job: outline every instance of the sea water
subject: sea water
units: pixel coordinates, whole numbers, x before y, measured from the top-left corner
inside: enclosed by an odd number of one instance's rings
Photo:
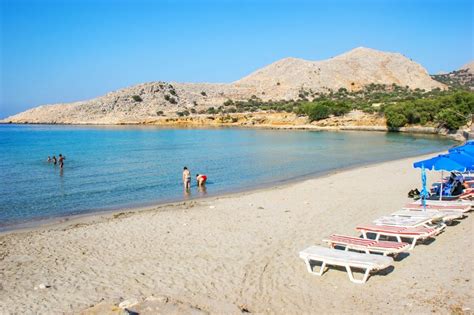
[[[452,141],[440,137],[377,132],[327,132],[222,128],[218,129],[168,129],[153,127],[116,126],[112,127],[91,126],[0,125],[0,229],[6,229],[27,222],[104,210],[166,202],[213,195],[264,186],[353,166],[390,160],[444,150],[453,145]],[[182,183],[182,170],[185,165],[191,170],[193,182],[189,192],[184,191]],[[64,169],[47,162],[47,157],[62,154],[66,157]],[[197,173],[208,175],[208,182],[205,189],[198,189],[194,180]],[[374,174],[374,176],[390,176],[390,174]]]

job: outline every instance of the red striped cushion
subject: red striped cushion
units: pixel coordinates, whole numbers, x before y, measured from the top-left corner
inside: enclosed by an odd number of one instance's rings
[[[379,241],[377,242],[370,247],[392,248],[395,249],[400,249],[410,244],[403,242],[397,242],[383,241]]]
[[[378,241],[368,239],[364,239],[356,237],[341,235],[334,234],[330,236],[330,240],[335,242],[339,242],[344,244],[361,246],[369,248],[376,248],[397,249],[401,249],[409,244],[402,242]]]
[[[365,239],[360,238],[356,237],[346,236],[334,234],[335,235],[331,235],[330,240],[336,242],[341,242],[349,244],[365,246],[369,246],[375,243],[376,242],[375,240]]]
[[[384,232],[402,235],[415,235],[430,234],[434,232],[434,229],[428,228],[422,226],[414,227],[404,227],[392,226],[376,225],[372,225],[368,225],[356,226],[356,230],[365,230],[371,232],[377,232],[384,233]]]

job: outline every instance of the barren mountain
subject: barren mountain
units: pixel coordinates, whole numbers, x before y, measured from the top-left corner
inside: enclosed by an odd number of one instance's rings
[[[309,61],[301,59],[289,58],[278,61],[243,78],[234,84],[241,86],[249,86],[257,88],[259,92],[265,92],[265,95],[276,98],[296,98],[298,93],[301,88],[316,92],[323,93],[345,88],[351,91],[358,90],[364,86],[372,83],[379,84],[407,86],[413,89],[418,88],[428,90],[435,88],[443,88],[443,85],[431,79],[427,71],[420,65],[398,53],[383,52],[367,48],[359,47],[336,57],[321,61]]]
[[[54,123],[90,123],[105,124],[155,122],[159,116],[175,116],[178,111],[188,111],[192,113],[202,112],[208,108],[221,106],[226,100],[245,100],[256,97],[262,100],[298,99],[302,89],[311,95],[318,93],[326,93],[343,88],[351,91],[360,89],[371,83],[390,85],[395,84],[415,89],[430,90],[434,88],[445,88],[445,85],[432,79],[422,66],[398,53],[389,53],[366,48],[357,48],[338,56],[324,61],[310,61],[294,58],[286,58],[269,65],[237,81],[229,84],[193,83],[177,83],[155,82],[141,84],[119,90],[94,99],[68,104],[44,105],[7,118],[3,122]]]

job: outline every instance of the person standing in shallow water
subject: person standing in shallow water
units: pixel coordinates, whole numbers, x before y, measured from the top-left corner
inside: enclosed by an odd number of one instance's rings
[[[185,166],[183,169],[182,180],[183,178],[184,189],[186,190],[190,189],[191,181],[191,174],[187,167]]]
[[[53,164],[56,165],[57,163],[57,159],[55,155],[53,155],[52,160]]]
[[[63,168],[64,164],[65,157],[63,156],[61,155],[63,154],[59,154],[59,158],[58,162],[59,160],[59,165],[61,169]]]

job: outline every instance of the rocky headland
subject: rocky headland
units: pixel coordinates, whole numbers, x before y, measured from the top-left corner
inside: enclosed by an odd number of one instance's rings
[[[384,52],[368,48],[359,47],[338,56],[323,61],[311,61],[295,58],[285,58],[256,71],[241,79],[231,83],[202,83],[152,82],[140,84],[115,91],[94,99],[64,104],[43,105],[3,119],[2,123],[65,124],[151,124],[171,126],[241,126],[283,128],[341,129],[388,130],[386,118],[375,110],[363,111],[353,109],[337,118],[333,116],[315,121],[310,121],[305,115],[292,110],[273,110],[269,107],[240,108],[233,106],[236,102],[250,102],[262,104],[272,104],[276,102],[290,103],[308,101],[343,92],[349,98],[353,95],[362,95],[372,87],[383,87],[383,91],[389,93],[403,89],[419,93],[448,90],[453,77],[463,76],[463,83],[472,82],[472,63],[446,76],[430,76],[424,67],[399,53]],[[434,133],[443,132],[443,128],[429,123],[427,126],[409,126],[398,129]],[[376,108],[382,104],[366,99],[367,105]],[[381,92],[372,88],[372,94]]]

